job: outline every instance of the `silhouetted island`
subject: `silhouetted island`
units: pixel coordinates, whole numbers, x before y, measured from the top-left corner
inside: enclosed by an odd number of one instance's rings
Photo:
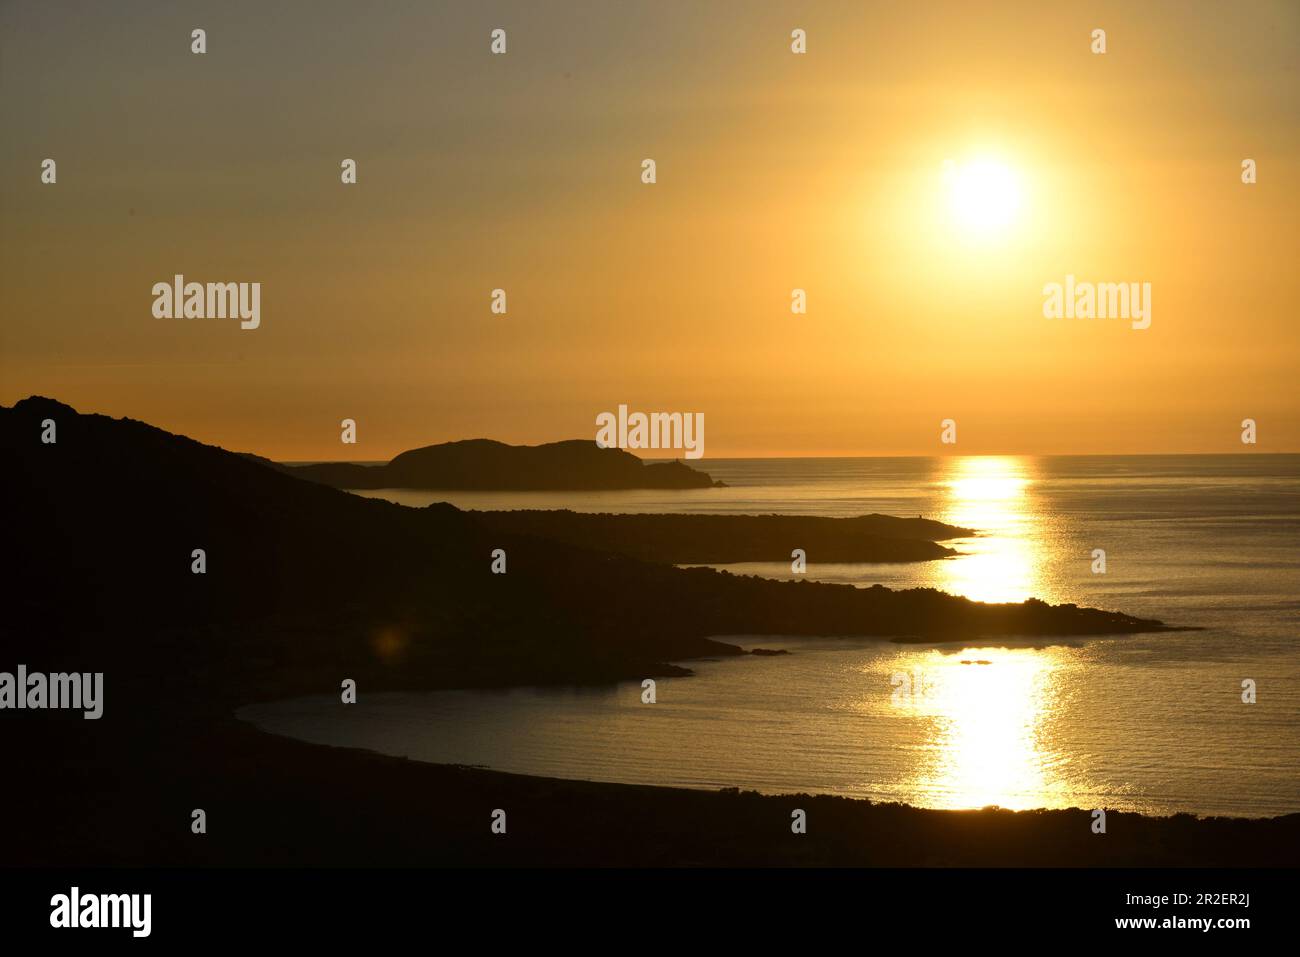
[[[487,439],[471,439],[428,446],[401,453],[384,465],[368,465],[345,462],[279,466],[291,474],[340,489],[414,489],[504,491],[657,489],[686,489],[722,486],[707,475],[678,461],[647,463],[623,449],[598,447],[593,440],[569,440],[533,446],[514,446]]]

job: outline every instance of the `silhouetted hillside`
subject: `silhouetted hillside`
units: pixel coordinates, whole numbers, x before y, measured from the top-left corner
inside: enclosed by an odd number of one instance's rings
[[[303,481],[254,461],[135,421],[83,414],[49,399],[32,398],[0,411],[5,500],[13,506],[5,573],[13,597],[5,651],[30,649],[36,634],[47,652],[72,655],[81,671],[102,660],[150,671],[180,668],[207,692],[238,699],[335,684],[341,671],[396,687],[595,681],[672,671],[665,662],[737,651],[708,637],[730,634],[1019,635],[1109,634],[1160,629],[1161,623],[1113,613],[1035,603],[986,605],[928,590],[905,591],[740,577],[709,569],[677,569],[494,526],[491,520],[443,504],[413,509]],[[491,574],[491,553],[498,547],[507,552],[507,574]],[[57,444],[39,441],[44,419],[56,421]],[[206,574],[191,573],[193,549],[205,550]]]
[[[678,461],[650,464],[619,448],[601,449],[591,440],[571,440],[534,446],[513,446],[486,439],[473,439],[433,445],[401,453],[386,464],[370,466],[350,463],[328,463],[282,466],[288,473],[340,489],[367,489],[390,488],[456,490],[582,490],[707,488],[717,484],[706,474],[695,470]]]

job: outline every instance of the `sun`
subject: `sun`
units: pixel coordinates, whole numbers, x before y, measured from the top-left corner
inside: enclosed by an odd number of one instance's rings
[[[945,175],[949,196],[949,207],[955,227],[964,233],[987,237],[1005,232],[1017,219],[1022,202],[1023,190],[1020,176],[1012,167],[996,159],[978,158],[959,163],[950,161],[945,164]]]

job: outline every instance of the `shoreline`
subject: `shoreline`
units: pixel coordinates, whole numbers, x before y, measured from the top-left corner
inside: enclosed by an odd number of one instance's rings
[[[142,866],[471,867],[593,866],[598,867],[1293,867],[1300,863],[1300,813],[1255,818],[1187,813],[1156,815],[1107,810],[1107,834],[1094,834],[1087,809],[930,809],[857,797],[586,781],[415,760],[358,748],[311,743],[266,731],[234,715],[241,708],[293,696],[286,687],[227,687],[224,693],[194,697],[184,685],[162,688],[153,677],[137,674],[134,690],[115,684],[115,701],[131,700],[131,709],[110,706],[104,721],[42,720],[30,712],[10,758],[14,768],[42,769],[29,788],[0,790],[0,813],[14,825],[0,867]],[[368,692],[432,690],[395,676],[367,681]],[[498,808],[508,811],[508,835],[490,833],[490,814]],[[190,833],[190,812],[205,809],[209,834]],[[808,833],[791,834],[791,812],[806,811]]]
[[[1090,813],[1082,810],[932,810],[846,797],[798,794],[774,796],[736,789],[709,790],[578,781],[423,762],[284,738],[228,716],[217,720],[174,721],[153,731],[148,759],[142,762],[136,736],[96,752],[50,766],[39,787],[0,798],[8,820],[21,824],[6,841],[5,867],[128,866],[361,866],[572,866],[1139,867],[1292,867],[1300,840],[1300,814],[1258,819],[1108,812],[1108,833],[1092,834]],[[131,775],[109,791],[100,784],[128,756]],[[190,833],[190,810],[199,806],[207,812],[208,834]],[[26,738],[13,758],[28,764],[46,753]],[[791,811],[797,807],[807,813],[808,833],[791,834]],[[507,835],[490,833],[491,812],[507,811]],[[80,739],[82,729],[66,721],[61,729]],[[79,799],[84,793],[97,794],[91,806]]]
[[[919,812],[966,814],[988,811],[1026,815],[1062,813],[1091,815],[1092,810],[1075,805],[1063,808],[1039,807],[1013,809],[994,805],[958,808],[930,808],[899,801],[887,801],[861,796],[820,791],[785,791],[726,785],[715,786],[674,784],[652,784],[504,770],[484,764],[433,761],[385,753],[374,748],[316,742],[268,730],[247,718],[239,717],[238,712],[257,705],[239,707],[232,716],[240,723],[268,737],[336,752],[351,752],[413,764],[460,772],[480,772],[559,785],[584,785],[639,788],[660,792],[685,792],[711,794],[744,794],[772,800],[827,798],[855,802],[874,807],[890,807]],[[1192,811],[1171,811],[1164,813],[1114,810],[1107,808],[1107,815],[1119,814],[1151,821],[1168,821],[1175,818],[1190,818],[1196,821],[1218,820],[1267,823],[1300,817],[1300,811],[1260,816],[1245,814],[1217,814]],[[371,694],[416,694],[408,691],[379,691]],[[283,699],[287,702],[304,699]]]
[[[802,796],[832,798],[861,803],[865,806],[891,806],[918,812],[972,813],[989,810],[1013,814],[1093,813],[1093,809],[1080,806],[1008,808],[992,805],[957,808],[935,808],[864,795],[814,790],[785,790],[748,786],[663,783],[569,776],[562,773],[514,770],[471,762],[431,760],[395,754],[375,747],[323,742],[271,730],[240,714],[249,709],[315,699],[331,703],[338,695],[321,691],[289,696],[265,696],[256,701],[240,702],[230,713],[236,721],[272,738],[337,752],[356,752],[382,758],[451,770],[483,772],[558,784],[643,788],[659,791],[685,791],[708,794],[743,793],[775,801]],[[766,657],[800,654],[800,645],[822,650],[845,641],[874,646],[913,642],[900,636],[714,635],[709,640],[735,650],[733,654],[675,660],[667,665],[676,672],[652,677],[694,677],[694,665],[704,662],[719,663],[747,656]],[[442,693],[542,692],[560,689],[582,690],[625,684],[634,687],[643,676],[628,676],[601,680],[548,681],[506,685],[461,685],[438,687],[395,685],[367,688],[367,696],[386,695],[417,696]],[[1194,810],[1123,811],[1106,807],[1106,813],[1157,821],[1190,818],[1197,821],[1226,820],[1269,823],[1300,817],[1300,809],[1270,814],[1230,813]],[[1114,636],[1025,636],[1019,640],[1000,635],[991,642],[973,642],[973,650],[1085,642]],[[968,644],[959,638],[950,641],[915,639],[939,646]],[[1200,627],[1190,626],[1179,630],[1197,631]]]

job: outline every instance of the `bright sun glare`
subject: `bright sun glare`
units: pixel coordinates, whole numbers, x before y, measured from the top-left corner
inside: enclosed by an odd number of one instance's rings
[[[957,226],[963,231],[984,236],[1003,232],[1016,218],[1022,202],[1022,189],[1019,176],[1012,168],[996,160],[982,158],[959,163],[945,163],[945,176],[949,192],[950,208]]]

